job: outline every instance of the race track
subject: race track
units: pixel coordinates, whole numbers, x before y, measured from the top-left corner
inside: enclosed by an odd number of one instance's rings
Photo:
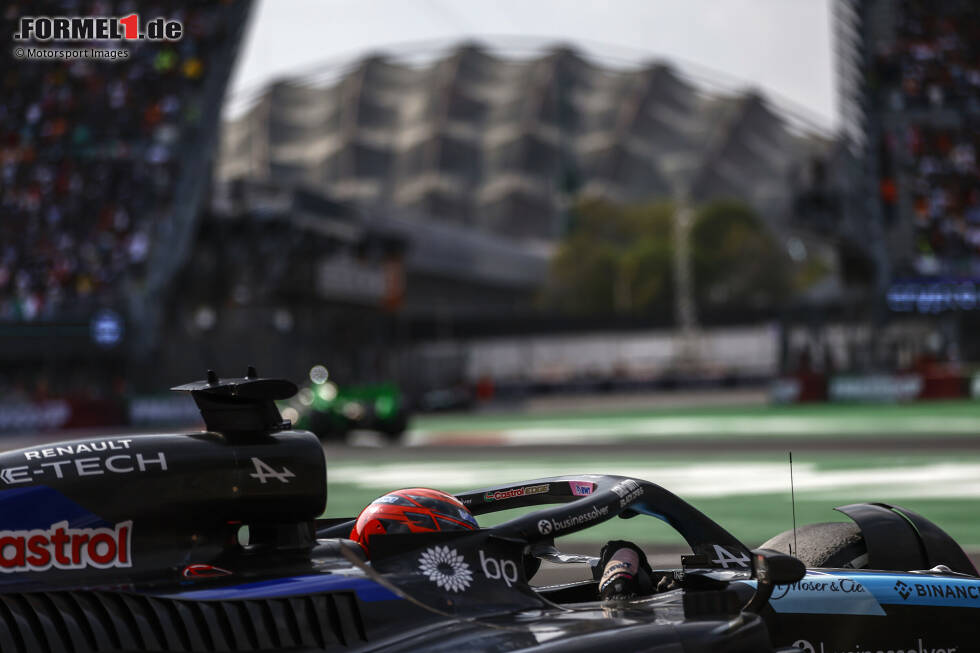
[[[788,452],[793,450],[797,523],[847,520],[831,508],[861,501],[889,501],[919,512],[940,524],[969,549],[980,550],[980,402],[964,401],[893,405],[729,406],[608,410],[573,410],[557,413],[449,415],[416,420],[405,441],[408,446],[381,448],[328,446],[330,495],[328,513],[355,514],[367,501],[391,488],[422,484],[454,491],[545,476],[572,473],[604,473],[637,476],[657,483],[686,499],[751,545],[758,545],[773,535],[792,527]],[[683,543],[666,525],[651,519],[613,520],[569,539],[586,544],[622,536],[662,547],[683,547]],[[485,518],[488,524],[498,521],[496,514]]]
[[[797,523],[847,520],[831,508],[860,501],[887,501],[913,509],[939,524],[976,556],[980,548],[980,402],[939,402],[894,406],[836,406],[770,407],[762,405],[670,408],[584,409],[553,414],[539,412],[454,415],[417,419],[401,446],[378,446],[378,438],[358,433],[351,440],[362,445],[328,443],[325,448],[328,459],[328,504],[325,517],[354,516],[375,497],[393,489],[420,485],[455,491],[568,473],[603,473],[642,477],[679,494],[752,547],[793,526],[787,451],[793,451]],[[666,554],[661,564],[674,564],[685,545],[669,527],[655,519],[640,517],[628,520],[615,519],[559,542],[564,549],[594,554],[606,539],[633,539],[655,554]],[[92,437],[103,433],[53,433],[9,435],[1,441],[5,449],[70,438]],[[501,513],[480,518],[488,526],[514,515]]]

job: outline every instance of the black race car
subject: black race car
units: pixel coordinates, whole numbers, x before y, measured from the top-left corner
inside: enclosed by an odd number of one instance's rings
[[[777,550],[789,540],[783,535],[754,552],[693,507],[661,487],[640,479],[603,475],[544,478],[457,494],[475,515],[516,507],[543,506],[499,525],[474,531],[373,536],[369,562],[359,546],[348,540],[352,519],[318,519],[326,504],[326,463],[319,440],[283,421],[274,403],[297,391],[289,381],[258,378],[252,368],[244,378],[206,380],[175,388],[193,394],[209,430],[200,433],[96,438],[28,448],[0,455],[0,651],[508,651],[684,651],[755,652],[780,650],[961,652],[977,649],[975,615],[980,615],[980,578],[960,548],[936,526],[908,510],[877,504],[860,504],[842,509],[857,522],[852,530],[816,525],[799,530],[800,554],[816,563],[843,568],[806,570],[800,560]],[[595,566],[596,558],[562,554],[554,539],[614,518],[654,517],[674,527],[693,549],[672,568],[652,570],[654,590],[632,599],[601,601],[596,580],[537,587],[531,581],[542,561]]]

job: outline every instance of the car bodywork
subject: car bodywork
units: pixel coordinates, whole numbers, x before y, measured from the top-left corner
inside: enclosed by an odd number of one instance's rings
[[[980,583],[973,568],[915,572],[804,569],[797,559],[768,550],[752,551],[708,517],[660,486],[640,479],[603,475],[552,476],[457,494],[475,515],[521,507],[538,509],[480,531],[385,535],[372,538],[370,562],[358,545],[347,540],[351,519],[318,519],[326,505],[326,463],[321,445],[312,434],[292,429],[272,403],[296,392],[291,382],[258,378],[252,369],[243,379],[209,379],[177,388],[192,394],[209,429],[202,433],[99,438],[36,447],[0,454],[0,647],[1,651],[475,650],[590,651],[612,646],[622,651],[771,651],[792,646],[816,651],[889,650],[969,650]],[[677,529],[693,550],[675,568],[654,570],[665,591],[629,600],[600,602],[594,580],[543,587],[530,583],[540,562],[595,565],[595,557],[562,554],[553,544],[557,538],[614,518],[653,517]],[[931,543],[922,560],[935,554],[956,567],[954,542],[922,519],[916,527]],[[938,611],[954,620],[936,624]],[[869,559],[878,551],[869,538]]]

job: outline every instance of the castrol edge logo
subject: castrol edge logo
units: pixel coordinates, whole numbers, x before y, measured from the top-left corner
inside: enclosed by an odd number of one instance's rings
[[[67,570],[91,567],[99,569],[131,567],[131,544],[132,520],[118,523],[113,527],[91,528],[70,528],[67,521],[57,522],[46,529],[18,530],[0,530],[0,573],[44,571],[54,568]]]
[[[484,501],[496,501],[537,494],[547,493],[550,488],[550,484],[541,484],[537,485],[512,488],[505,490],[498,490],[485,493]]]

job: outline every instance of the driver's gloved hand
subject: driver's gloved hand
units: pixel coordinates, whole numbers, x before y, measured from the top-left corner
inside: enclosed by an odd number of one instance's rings
[[[623,599],[652,594],[654,590],[652,580],[652,571],[643,551],[632,542],[616,540],[605,544],[601,550],[599,563],[593,571],[599,582],[599,593],[602,600]]]

